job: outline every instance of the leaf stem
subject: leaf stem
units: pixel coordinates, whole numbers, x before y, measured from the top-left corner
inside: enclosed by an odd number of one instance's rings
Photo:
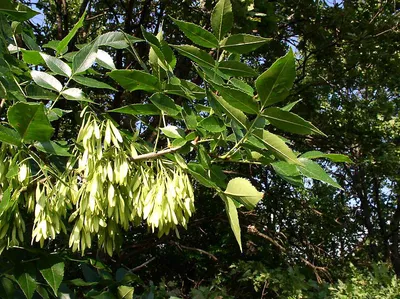
[[[61,91],[59,93],[54,101],[48,110],[48,114],[49,112],[54,106],[59,99],[62,93],[66,88],[71,80],[73,76],[71,76],[63,87]]]

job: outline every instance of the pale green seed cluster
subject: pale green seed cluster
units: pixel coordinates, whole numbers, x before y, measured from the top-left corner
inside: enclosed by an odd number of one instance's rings
[[[32,205],[34,204],[34,225],[32,233],[32,241],[40,242],[40,245],[43,246],[46,239],[50,238],[54,240],[56,236],[62,231],[66,234],[66,229],[62,219],[66,217],[68,207],[71,208],[70,202],[67,197],[68,187],[60,181],[56,181],[54,185],[47,181],[45,181],[36,185],[36,191],[28,194],[28,210],[31,210]]]
[[[192,186],[182,164],[178,164],[162,158],[146,161],[134,161],[138,154],[135,148],[135,143],[122,136],[111,120],[99,121],[93,114],[87,113],[77,139],[74,154],[68,162],[63,173],[48,171],[42,166],[32,175],[31,171],[33,163],[29,164],[28,156],[10,146],[2,144],[0,154],[0,199],[7,198],[0,210],[0,252],[6,248],[19,245],[24,240],[25,224],[18,209],[23,208],[34,215],[32,242],[39,242],[42,247],[45,240],[54,240],[59,233],[67,231],[63,220],[70,214],[68,221],[73,223],[69,244],[73,251],[83,252],[95,242],[110,255],[120,247],[122,240],[122,231],[141,224],[143,220],[153,232],[158,230],[158,235],[168,234],[172,229],[178,234],[177,226],[181,225],[186,228],[188,220],[194,211],[194,198]],[[10,170],[16,163],[18,167],[10,174]]]
[[[194,210],[194,198],[191,184],[187,175],[180,167],[166,161],[160,160],[148,162],[131,162],[130,160],[138,155],[132,143],[122,137],[119,131],[109,119],[101,123],[93,116],[89,115],[79,134],[77,142],[81,142],[83,147],[83,153],[78,160],[78,168],[73,170],[76,176],[78,191],[77,197],[72,200],[77,209],[71,216],[69,221],[76,221],[71,235],[69,243],[73,251],[83,251],[91,246],[93,237],[98,235],[98,243],[111,255],[114,250],[118,248],[121,235],[120,228],[126,230],[132,225],[139,224],[144,218],[153,232],[158,227],[158,235],[167,234],[178,225],[186,226],[188,219]]]
[[[6,248],[13,246],[17,246],[24,241],[25,223],[21,216],[19,208],[21,196],[21,193],[25,192],[29,183],[30,172],[30,168],[26,159],[18,155],[17,150],[13,147],[3,143],[0,146],[0,253]],[[18,160],[23,160],[18,164]],[[20,170],[18,173],[18,166]]]

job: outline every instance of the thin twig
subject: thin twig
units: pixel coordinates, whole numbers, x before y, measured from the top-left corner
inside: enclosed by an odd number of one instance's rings
[[[101,17],[106,14],[108,13],[109,8],[105,8],[102,13],[100,13],[96,15],[86,18],[85,21],[87,21],[95,19]]]
[[[191,247],[185,246],[173,241],[170,242],[175,245],[179,248],[183,248],[184,249],[196,251],[206,255],[210,257],[212,260],[217,261],[218,261],[217,257],[214,255],[202,249]]]
[[[179,150],[182,147],[172,147],[174,148],[170,148],[163,150],[161,150],[157,152],[153,152],[140,155],[137,156],[129,159],[132,161],[135,161],[151,159],[155,159],[161,156],[168,154],[173,153]]]
[[[277,247],[283,252],[287,251],[286,250],[285,248],[273,239],[270,237],[258,231],[258,229],[253,225],[249,225],[247,228],[248,232],[263,238],[267,240]]]
[[[143,268],[150,263],[155,260],[155,257],[152,258],[140,265],[130,270],[132,272],[138,271],[139,270]]]

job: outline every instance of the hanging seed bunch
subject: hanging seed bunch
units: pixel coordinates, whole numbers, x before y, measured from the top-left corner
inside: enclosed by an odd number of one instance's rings
[[[31,177],[28,161],[22,154],[19,154],[15,148],[4,143],[0,144],[0,253],[6,248],[13,246],[17,246],[24,241],[25,223],[20,213],[19,208],[23,203],[23,198],[22,194],[26,193],[27,188]]]
[[[78,155],[77,168],[72,161],[66,166],[72,173],[71,178],[72,182],[71,201],[76,209],[69,218],[70,222],[75,221],[69,244],[73,251],[84,251],[92,246],[93,237],[98,236],[98,245],[104,248],[109,255],[120,247],[122,237],[121,228],[126,231],[132,225],[139,225],[144,219],[153,232],[158,228],[158,235],[168,234],[171,229],[176,229],[177,225],[186,226],[189,218],[194,210],[194,200],[192,187],[188,177],[184,170],[170,162],[161,159],[149,162],[136,162],[132,160],[138,155],[133,142],[123,137],[110,119],[100,123],[94,115],[88,114],[80,131],[76,142],[82,145],[82,149]]]

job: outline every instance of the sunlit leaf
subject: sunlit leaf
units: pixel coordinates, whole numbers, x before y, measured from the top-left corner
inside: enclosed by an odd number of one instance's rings
[[[155,93],[150,97],[150,101],[159,109],[169,115],[170,115],[174,116],[179,114],[181,110],[181,107],[177,106],[171,98],[161,93]]]
[[[235,178],[230,180],[225,191],[224,192],[227,196],[231,196],[239,202],[243,204],[248,210],[254,209],[258,202],[262,199],[264,194],[260,192],[251,184],[249,180],[242,178]]]
[[[83,25],[83,23],[86,16],[86,12],[85,12],[74,26],[69,32],[68,35],[63,38],[58,44],[56,48],[56,50],[57,54],[58,54],[62,53],[69,43],[73,38],[76,34],[80,27],[81,28]]]
[[[257,72],[253,69],[245,64],[237,61],[231,61],[227,60],[229,61],[223,61],[218,64],[218,69],[222,72],[226,74],[231,76],[244,77],[252,77],[257,76]]]
[[[62,60],[44,53],[40,53],[41,56],[50,70],[55,73],[64,76],[69,77],[72,75],[72,71],[70,67],[64,62]]]
[[[160,85],[158,79],[154,76],[145,72],[137,70],[115,70],[107,74],[118,83],[125,89],[130,91],[141,90],[147,91],[151,92],[160,90]]]
[[[76,74],[81,73],[85,71],[91,67],[95,61],[97,56],[98,46],[96,42],[92,42],[80,49],[77,54],[75,54],[72,60],[72,65],[73,73]]]
[[[255,83],[258,94],[261,102],[264,107],[271,105],[284,100],[288,96],[293,84],[295,77],[295,63],[294,56],[291,49],[286,56],[280,58],[266,71],[258,77]]]
[[[119,108],[111,110],[108,112],[113,112],[126,114],[133,115],[159,115],[160,111],[155,105],[151,104],[133,104]]]
[[[218,40],[221,40],[230,30],[232,26],[233,22],[233,18],[232,5],[230,0],[219,0],[214,8],[212,12],[211,21],[211,25],[214,33]]]
[[[53,76],[44,72],[32,70],[31,73],[32,78],[35,82],[35,83],[44,88],[50,89],[59,92],[62,90],[62,85],[60,81],[59,81]]]
[[[172,45],[172,47],[176,49],[180,54],[187,57],[201,66],[207,67],[208,68],[212,68],[215,66],[215,62],[211,55],[204,51],[194,46],[188,45]]]
[[[202,46],[208,48],[217,48],[219,45],[218,39],[211,33],[210,32],[195,24],[188,22],[182,21],[172,18],[171,18],[174,22],[185,35],[188,38],[194,43],[200,46]]]
[[[265,110],[263,114],[270,123],[274,126],[285,131],[303,135],[314,134],[319,134],[325,136],[327,136],[314,126],[314,125],[295,114],[281,109],[279,108],[273,107]]]
[[[302,164],[304,166],[298,166],[299,171],[305,176],[315,179],[335,187],[339,189],[343,188],[334,180],[330,177],[320,165],[313,161],[305,158],[299,158],[299,160]]]
[[[239,54],[245,54],[253,51],[262,46],[272,39],[252,35],[244,34],[234,34],[224,39],[221,43],[221,48],[229,52]]]

